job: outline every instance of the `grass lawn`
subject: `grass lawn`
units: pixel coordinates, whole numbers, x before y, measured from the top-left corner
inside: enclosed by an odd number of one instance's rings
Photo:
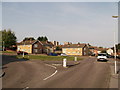
[[[25,58],[26,59],[40,60],[46,60],[59,61],[63,60],[65,58],[70,61],[74,61],[74,56],[68,57],[70,56],[51,56],[37,55],[25,55],[24,59]],[[18,55],[15,57],[19,58],[23,58],[22,56],[23,55]],[[78,61],[83,59],[79,57],[77,59]]]
[[[1,51],[1,53],[17,53],[14,51]]]

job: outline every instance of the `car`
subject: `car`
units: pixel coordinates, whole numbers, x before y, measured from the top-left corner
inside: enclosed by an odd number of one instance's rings
[[[99,53],[97,57],[97,61],[103,61],[107,60],[107,54],[105,53]]]
[[[58,56],[58,54],[54,53],[50,53],[47,55],[52,56]]]
[[[118,55],[115,56],[117,57],[115,58],[120,59],[120,56]]]
[[[18,50],[17,55],[23,55],[24,52],[24,55],[28,55],[28,53],[23,51],[19,51]]]
[[[68,56],[64,53],[61,53],[61,56]]]
[[[107,58],[112,58],[112,55],[107,54],[107,56],[106,54]]]

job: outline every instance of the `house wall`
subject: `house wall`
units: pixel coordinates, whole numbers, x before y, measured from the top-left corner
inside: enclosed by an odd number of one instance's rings
[[[37,42],[33,44],[32,47],[32,53],[37,54],[42,54],[43,52],[43,46],[38,42]]]
[[[32,53],[32,45],[18,45],[17,47],[17,51],[24,51],[28,53]]]
[[[108,49],[107,52],[110,56],[111,55],[113,54],[113,50],[112,49]]]
[[[86,56],[91,55],[91,52],[87,46],[86,46],[82,48],[83,50],[82,49],[83,53],[83,56]]]
[[[78,55],[82,56],[83,55],[82,48],[62,48],[62,53],[64,53],[68,55]]]

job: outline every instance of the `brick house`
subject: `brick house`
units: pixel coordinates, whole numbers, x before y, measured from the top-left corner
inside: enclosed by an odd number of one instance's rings
[[[62,53],[64,53],[68,55],[77,55],[84,56],[88,56],[90,52],[89,49],[89,45],[85,44],[67,44],[69,45],[64,45],[62,48]]]
[[[47,54],[53,51],[52,48],[53,46],[50,42],[46,41],[42,42],[38,40],[26,40],[28,41],[23,41],[19,43],[17,43],[17,51],[24,51],[31,54],[39,54],[46,53]]]

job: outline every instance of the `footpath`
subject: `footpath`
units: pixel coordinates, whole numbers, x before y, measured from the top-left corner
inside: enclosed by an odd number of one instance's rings
[[[110,88],[115,88],[119,90],[120,90],[120,85],[119,87],[120,79],[120,60],[117,60],[117,74],[115,74],[115,60],[114,59],[110,59],[108,63],[110,64],[111,74],[110,82],[109,87]]]

